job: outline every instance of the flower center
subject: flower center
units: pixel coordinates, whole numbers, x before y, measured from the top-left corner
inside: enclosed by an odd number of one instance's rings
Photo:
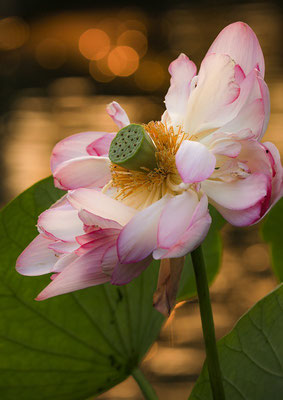
[[[139,152],[126,153],[125,159],[131,163],[127,166],[122,162],[118,163],[111,153],[120,145],[111,145],[109,155],[111,162],[111,167],[112,179],[106,188],[112,187],[116,189],[115,194],[115,198],[136,209],[143,209],[161,198],[168,193],[172,195],[178,194],[184,190],[180,185],[182,180],[177,170],[175,162],[175,156],[182,142],[186,136],[180,129],[178,133],[175,133],[172,127],[169,128],[161,122],[151,122],[145,125],[140,126],[146,133],[154,146],[155,167],[153,168],[152,160],[149,164],[149,159],[153,155],[148,151],[146,152],[147,156],[147,165],[140,165],[140,159]],[[121,151],[120,156],[126,151],[124,146],[124,152]],[[129,127],[125,127],[125,132]],[[122,137],[116,139],[120,139],[122,143]],[[138,137],[137,141],[141,140]]]

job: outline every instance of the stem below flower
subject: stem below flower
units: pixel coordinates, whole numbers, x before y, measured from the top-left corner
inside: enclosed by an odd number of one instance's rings
[[[145,377],[139,368],[136,368],[136,369],[132,371],[132,375],[138,384],[146,400],[158,400],[158,398],[153,388],[149,382]]]
[[[191,253],[192,260],[195,274],[197,290],[198,294],[200,311],[202,323],[203,334],[205,343],[209,378],[214,400],[225,400],[225,396],[217,349],[216,344],[214,324],[208,284],[204,259],[201,246],[200,246]]]

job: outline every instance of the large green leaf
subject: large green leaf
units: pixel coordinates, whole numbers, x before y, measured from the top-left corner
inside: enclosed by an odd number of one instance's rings
[[[221,367],[223,375],[224,388],[227,400],[283,400],[283,284],[260,301],[242,317],[230,333],[219,341],[218,346]],[[208,374],[206,364],[188,400],[212,400],[212,396],[208,379]]]
[[[283,218],[283,199],[281,199],[272,209],[264,220],[262,226],[262,232],[264,240],[270,245],[272,258],[272,263],[273,269],[279,281],[283,282],[283,240],[282,236]]]
[[[41,302],[34,301],[35,296],[49,283],[49,277],[23,277],[16,273],[14,266],[17,256],[29,243],[37,233],[35,227],[37,216],[59,198],[63,193],[54,188],[52,180],[48,178],[31,187],[0,212],[0,274],[0,386],[1,400],[71,400],[84,400],[92,395],[102,392],[125,379],[138,364],[158,334],[164,318],[152,306],[152,298],[156,285],[159,264],[154,264],[129,285],[122,287],[104,285],[87,289]]]
[[[222,245],[220,233],[221,229],[225,223],[224,218],[216,211],[217,210],[210,205],[210,214],[212,218],[212,223],[208,234],[202,245],[204,255],[206,263],[207,275],[209,284],[211,284],[219,271],[221,263]],[[192,264],[190,253],[186,258],[186,263],[182,275],[179,292],[178,293],[178,301],[189,299],[197,294],[194,272]]]

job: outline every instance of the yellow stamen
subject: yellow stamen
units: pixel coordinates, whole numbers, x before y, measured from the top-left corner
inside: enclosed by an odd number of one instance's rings
[[[180,128],[178,133],[175,133],[172,127],[169,128],[161,122],[152,122],[143,126],[153,141],[156,147],[156,152],[155,154],[158,167],[152,170],[143,167],[143,171],[137,171],[129,170],[111,163],[111,169],[112,177],[111,186],[118,190],[115,195],[116,199],[123,201],[129,205],[138,209],[143,208],[153,203],[162,197],[167,193],[176,194],[181,191],[178,186],[182,181],[175,164],[175,156],[182,142],[186,136]]]

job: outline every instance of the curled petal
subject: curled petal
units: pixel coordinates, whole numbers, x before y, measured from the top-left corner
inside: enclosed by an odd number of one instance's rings
[[[77,258],[63,269],[41,293],[37,296],[36,300],[40,301],[51,297],[96,285],[105,283],[110,280],[109,276],[103,273],[101,269],[101,259],[106,249],[111,244],[107,243]]]
[[[268,189],[270,182],[269,177],[264,174],[258,173],[254,173],[244,179],[240,179],[233,182],[225,182],[208,180],[202,183],[202,188],[207,195],[212,201],[220,206],[233,210],[240,210],[249,208],[257,204],[258,202],[263,200],[268,193]]]
[[[200,143],[195,141],[184,140],[181,145],[176,155],[176,165],[179,172],[182,178],[185,183],[191,183],[200,182],[210,177],[214,170],[216,162],[215,156],[209,151],[207,147]]]
[[[86,150],[89,155],[98,156],[108,156],[110,145],[112,141],[115,136],[116,135],[112,133],[108,133],[104,135],[103,135],[87,146]]]
[[[237,22],[229,25],[222,30],[212,44],[207,53],[207,56],[212,53],[223,54],[228,54],[236,63],[240,65],[246,75],[254,68],[258,67],[263,77],[264,76],[265,68],[263,54],[260,45],[256,36],[252,29],[245,23],[241,22]]]
[[[91,187],[89,186],[103,187],[111,179],[111,175],[109,167],[109,161],[108,157],[85,156],[63,162],[53,173],[55,184],[58,188],[66,190],[71,190],[83,187]]]
[[[187,104],[190,92],[190,86],[192,78],[196,75],[197,68],[193,62],[184,54],[180,54],[178,58],[172,62],[169,67],[169,72],[171,76],[170,87],[165,97],[165,102],[168,113],[170,117],[170,121],[175,125],[181,124],[183,121],[187,106]]]
[[[69,242],[75,242],[75,237],[81,235],[84,233],[82,221],[79,219],[77,210],[72,208],[70,205],[66,205],[59,207],[51,208],[47,210],[40,215],[38,219],[38,229],[43,233],[49,237],[54,239],[58,239]]]
[[[112,220],[123,226],[138,212],[134,209],[125,205],[122,203],[96,190],[90,189],[86,189],[82,188],[68,193],[68,199],[72,206],[78,210],[85,210],[89,212],[102,218]]]
[[[197,86],[191,93],[189,98],[187,110],[184,121],[184,131],[194,135],[205,130],[217,128],[228,122],[231,118],[234,112],[240,92],[239,86],[236,82],[235,75],[235,63],[229,56],[221,54],[212,54],[204,58],[199,72]]]
[[[159,219],[162,211],[168,199],[166,196],[143,210],[137,213],[131,220],[122,230],[118,238],[117,247],[119,260],[121,264],[139,262],[149,256],[156,247],[157,239],[157,234]]]
[[[90,212],[86,210],[80,210],[78,214],[80,219],[84,223],[85,227],[85,231],[87,232],[94,229],[94,227],[98,227],[104,229],[110,228],[114,228],[118,229],[123,227],[118,223],[117,222],[110,219],[103,218]]]
[[[42,275],[51,272],[53,267],[58,260],[58,256],[55,255],[54,251],[49,248],[49,246],[53,241],[47,238],[40,234],[31,242],[21,254],[18,258],[16,264],[16,269],[20,274],[29,276],[33,276]]]
[[[185,200],[182,204],[178,204],[181,200],[176,200],[170,204],[170,208],[164,210],[160,220],[158,247],[153,253],[153,257],[156,259],[175,258],[181,257],[192,251],[202,243],[208,232],[211,222],[211,218],[208,211],[208,202],[207,198],[204,194],[196,206],[194,203],[194,199],[187,199],[187,207],[193,209],[193,213],[185,209]],[[176,232],[175,241],[173,234],[175,231],[174,227],[166,226],[166,222],[170,223],[170,218],[169,211],[173,212],[176,219],[177,226],[180,226],[180,233]],[[183,214],[184,221],[182,223],[181,218]],[[179,211],[177,211],[177,207],[180,207]]]
[[[64,162],[70,160],[77,158],[83,157],[89,155],[87,148],[90,144],[105,136],[108,137],[110,133],[102,132],[85,132],[73,135],[66,138],[57,143],[53,150],[51,158],[51,169],[54,174],[55,169]]]
[[[124,110],[117,102],[114,101],[108,105],[106,109],[109,115],[117,125],[119,129],[123,128],[125,126],[129,125],[130,123],[129,119],[125,111]]]

